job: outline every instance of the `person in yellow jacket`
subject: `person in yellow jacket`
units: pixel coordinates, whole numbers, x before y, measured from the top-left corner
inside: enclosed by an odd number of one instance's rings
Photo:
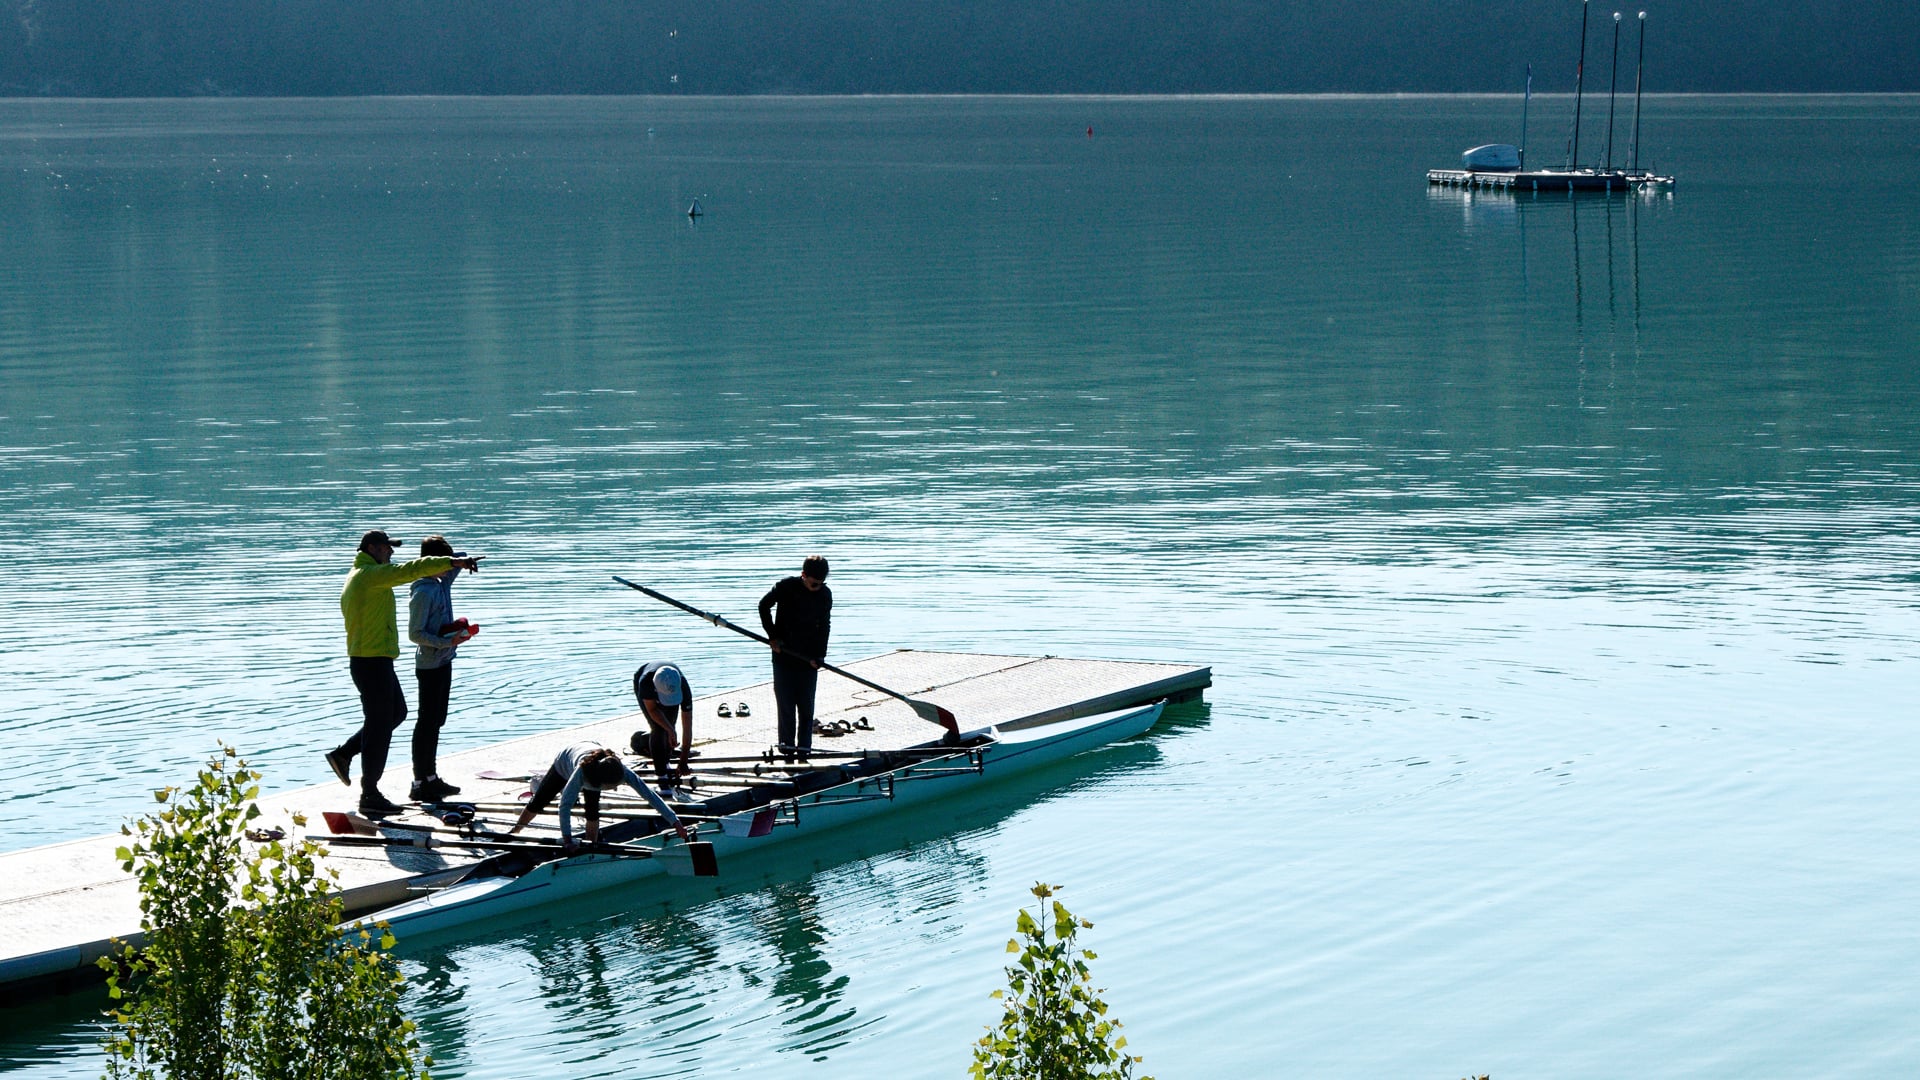
[[[364,535],[339,600],[346,632],[351,675],[363,708],[363,725],[344,744],[324,754],[327,763],[342,783],[351,787],[350,766],[355,755],[362,756],[360,811],[373,817],[395,812],[401,808],[385,798],[378,788],[388,754],[392,733],[406,718],[407,704],[393,665],[400,652],[394,589],[417,580],[444,573],[456,566],[476,574],[481,556],[452,557],[428,556],[400,564],[390,563],[396,542],[383,531],[374,529]]]

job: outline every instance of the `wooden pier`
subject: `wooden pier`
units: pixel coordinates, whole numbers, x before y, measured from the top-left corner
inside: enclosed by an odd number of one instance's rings
[[[902,650],[843,665],[857,675],[951,710],[964,732],[985,728],[1019,729],[1166,699],[1192,700],[1211,684],[1210,668],[1178,664]],[[117,940],[138,942],[140,917],[138,889],[113,854],[127,840],[118,833],[0,854],[0,997],[13,998],[100,977],[94,963]],[[625,751],[642,715],[634,713],[441,757],[441,774],[463,789],[459,799],[487,806],[513,806],[563,746],[590,739]],[[391,846],[333,848],[328,864],[338,870],[348,913],[366,912],[405,900],[440,877],[458,872],[472,856],[454,850]],[[815,713],[822,725],[855,729],[842,736],[814,735],[816,751],[892,750],[927,742],[942,733],[897,700],[823,672]],[[695,770],[703,758],[753,758],[774,743],[775,708],[770,682],[695,699]],[[328,835],[324,812],[353,810],[358,790],[331,783],[261,798],[257,828],[280,828],[290,837]],[[425,814],[414,810],[381,823],[389,834],[429,824]],[[392,757],[384,787],[403,794],[407,778],[404,753]],[[512,810],[482,813],[502,829],[516,816]]]

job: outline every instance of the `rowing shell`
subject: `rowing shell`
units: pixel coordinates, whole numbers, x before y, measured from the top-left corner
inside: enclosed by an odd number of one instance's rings
[[[1012,731],[990,729],[972,745],[922,753],[903,763],[790,797],[763,799],[742,807],[725,795],[708,802],[712,810],[726,812],[718,828],[701,831],[722,861],[731,854],[755,851],[789,836],[852,823],[911,804],[925,802],[1148,731],[1159,719],[1165,702]],[[384,923],[398,936],[436,932],[658,875],[691,873],[685,846],[671,841],[670,832],[626,841],[622,854],[588,853],[531,865],[510,855],[478,865],[462,879],[400,904],[365,915],[360,921]]]

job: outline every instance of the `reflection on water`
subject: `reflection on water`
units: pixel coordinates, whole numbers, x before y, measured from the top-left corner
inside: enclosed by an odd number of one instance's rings
[[[788,839],[764,853],[730,857],[717,881],[649,880],[641,904],[617,889],[524,915],[518,930],[489,925],[406,944],[410,1008],[434,1057],[468,1075],[492,1075],[500,1058],[488,1048],[504,1020],[499,1001],[532,993],[543,1019],[513,1014],[515,1070],[537,1061],[571,1070],[593,1061],[588,1075],[698,1076],[767,1048],[820,1061],[871,1034],[895,1009],[913,1007],[913,983],[870,969],[879,944],[865,940],[882,925],[909,930],[914,955],[884,959],[924,968],[952,947],[948,926],[964,896],[979,892],[989,871],[980,847],[1009,819],[1082,790],[1122,778],[1155,761],[1158,734],[889,818]],[[1204,727],[1204,707],[1172,709],[1176,732]]]
[[[1674,190],[1647,188],[1632,192],[1517,193],[1510,190],[1429,185],[1426,198],[1432,206],[1459,211],[1462,231],[1492,253],[1507,248],[1520,298],[1528,300],[1535,289],[1545,290],[1545,302],[1558,305],[1571,290],[1570,312],[1583,362],[1593,333],[1605,335],[1604,346],[1640,350],[1643,303],[1640,239],[1642,217],[1653,217],[1649,229],[1663,228],[1661,215],[1674,213]]]
[[[792,1048],[808,1051],[808,1041],[825,1036],[817,1047],[823,1053],[845,1038],[841,1033],[852,1029],[855,1013],[841,1001],[848,978],[834,975],[821,947],[828,941],[818,910],[818,898],[805,884],[775,886],[770,890],[769,905],[759,914],[758,925],[778,958],[778,969],[769,987],[787,1024],[798,1041]]]

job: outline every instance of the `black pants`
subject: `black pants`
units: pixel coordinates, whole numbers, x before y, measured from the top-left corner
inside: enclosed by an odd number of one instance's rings
[[[451,660],[437,668],[416,669],[418,692],[418,711],[411,744],[412,765],[415,781],[424,780],[437,774],[437,749],[440,733],[448,714],[452,673]]]
[[[673,752],[669,732],[656,725],[649,718],[644,740],[636,738],[634,748],[638,752],[642,752],[652,760],[658,780],[658,786],[668,788]]]
[[[810,749],[811,745],[818,671],[809,664],[786,662],[776,657],[773,666],[773,686],[776,704],[777,740],[780,745]]]
[[[524,810],[536,814],[545,810],[564,789],[569,778],[561,775],[556,769],[550,767],[535,787]],[[585,809],[588,814],[597,818],[599,810],[600,794],[598,790],[583,786],[581,794]]]
[[[363,726],[339,748],[349,759],[357,755],[362,757],[362,794],[375,794],[388,756],[392,732],[406,720],[407,704],[390,657],[350,657],[350,672],[363,707]]]

